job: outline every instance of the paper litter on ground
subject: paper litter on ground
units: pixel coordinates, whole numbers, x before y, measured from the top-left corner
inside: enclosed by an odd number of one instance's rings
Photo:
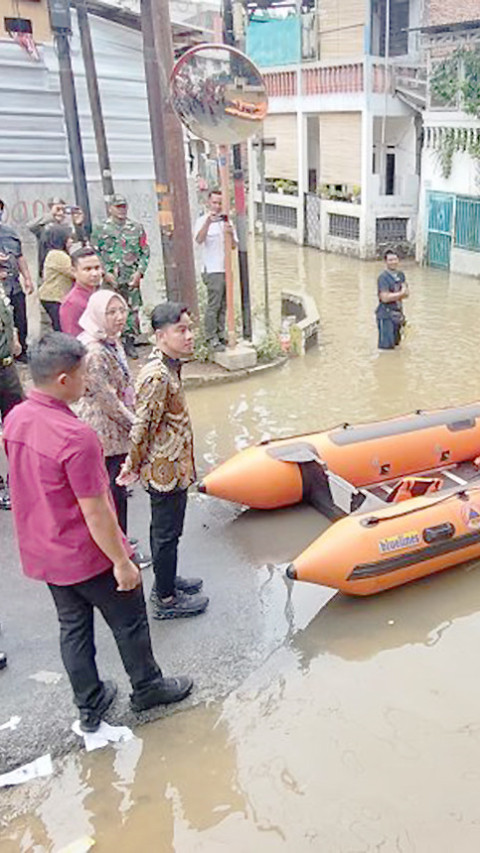
[[[11,785],[18,785],[35,778],[52,774],[53,768],[50,754],[46,754],[29,763],[4,774],[0,775],[0,787],[5,787]]]
[[[62,678],[62,674],[54,671],[40,671],[29,676],[28,677],[29,679],[38,681],[39,682],[47,684],[55,684],[59,682]]]
[[[0,725],[0,731],[9,729],[12,730],[16,729],[21,720],[21,716],[12,716],[7,722]]]
[[[127,726],[112,726],[102,720],[99,729],[93,733],[87,733],[81,730],[80,725],[80,721],[76,720],[72,725],[72,731],[84,739],[85,747],[88,752],[97,749],[102,748],[110,742],[126,742],[130,740],[134,737],[133,733]]]

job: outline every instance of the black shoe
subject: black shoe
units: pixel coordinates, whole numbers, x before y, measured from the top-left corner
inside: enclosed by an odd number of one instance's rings
[[[161,704],[169,704],[181,701],[191,692],[193,685],[193,680],[187,676],[181,676],[177,677],[161,678],[151,684],[147,689],[131,694],[130,700],[132,709],[136,712],[144,711]]]
[[[124,340],[124,347],[126,355],[130,358],[134,360],[138,359],[138,352],[137,354],[134,344],[134,338],[130,336]]]
[[[114,700],[117,694],[117,686],[115,682],[111,680],[106,680],[103,684],[103,694],[95,709],[82,709],[80,712],[80,726],[81,730],[88,733],[92,733],[97,731],[103,716]]]
[[[4,669],[7,665],[7,656],[4,652],[0,652],[0,670]]]
[[[18,363],[24,364],[28,364],[28,360],[27,353],[23,351],[20,355],[15,357],[15,361]]]
[[[3,488],[0,485],[0,510],[11,510],[11,503],[10,492],[8,486],[4,485]]]
[[[152,565],[152,560],[151,555],[143,553],[139,547],[136,547],[133,555],[131,558],[132,562],[141,570],[148,568]]]
[[[167,620],[198,615],[204,612],[208,605],[209,601],[208,597],[197,595],[188,595],[182,591],[178,590],[175,596],[169,601],[163,601],[157,597],[153,605],[153,618],[157,620]]]
[[[203,585],[203,580],[200,578],[184,578],[177,576],[175,580],[175,588],[189,595],[195,594],[199,592]]]

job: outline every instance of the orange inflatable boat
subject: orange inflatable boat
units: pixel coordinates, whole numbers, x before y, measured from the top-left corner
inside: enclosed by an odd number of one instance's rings
[[[480,403],[464,407],[430,412],[419,411],[414,414],[381,422],[355,426],[346,424],[324,432],[265,442],[240,452],[208,474],[199,486],[201,492],[260,509],[271,509],[306,501],[335,523],[288,566],[287,573],[290,578],[322,584],[356,595],[367,595],[387,589],[480,556],[480,474],[473,461],[480,453]]]

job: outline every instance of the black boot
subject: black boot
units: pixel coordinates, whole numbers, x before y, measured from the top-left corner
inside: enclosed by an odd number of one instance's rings
[[[138,355],[135,348],[134,343],[134,338],[131,334],[125,337],[124,342],[124,347],[126,355],[130,358],[134,360],[138,359]]]

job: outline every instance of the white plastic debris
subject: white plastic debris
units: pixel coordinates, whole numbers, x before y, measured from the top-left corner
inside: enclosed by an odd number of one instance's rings
[[[86,853],[95,845],[95,841],[92,837],[85,836],[79,839],[78,839],[60,850],[59,853]]]
[[[12,716],[7,722],[0,725],[0,731],[5,730],[12,730],[12,731],[16,729],[21,720],[21,716]]]
[[[36,673],[29,676],[28,675],[29,679],[39,681],[37,682],[48,684],[55,684],[59,682],[62,678],[62,674],[54,671],[40,671]]]
[[[83,737],[87,753],[88,752],[105,747],[110,742],[126,742],[131,740],[134,736],[132,731],[127,726],[112,726],[104,721],[101,721],[99,728],[96,732],[92,733],[83,732],[80,726],[80,721],[76,720],[72,725],[72,729],[78,736]]]
[[[0,775],[0,787],[5,787],[11,785],[18,785],[38,777],[47,776],[53,774],[53,768],[50,754],[46,754],[29,763],[4,774]]]

